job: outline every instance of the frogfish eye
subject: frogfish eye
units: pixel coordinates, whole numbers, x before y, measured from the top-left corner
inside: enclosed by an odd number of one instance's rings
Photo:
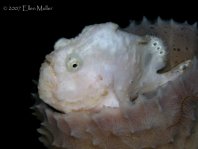
[[[80,57],[76,54],[72,54],[68,55],[68,57],[66,59],[66,66],[68,71],[71,72],[75,72],[75,71],[79,70],[82,65],[82,61]]]

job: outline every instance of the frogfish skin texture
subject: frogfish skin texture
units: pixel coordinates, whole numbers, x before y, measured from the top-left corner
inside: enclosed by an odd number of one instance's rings
[[[42,122],[38,131],[41,135],[40,140],[48,149],[198,149],[198,37],[197,24],[191,25],[184,23],[180,24],[174,21],[164,21],[158,18],[154,24],[144,19],[140,24],[131,22],[128,27],[123,29],[113,23],[106,23],[87,26],[83,30],[77,37],[70,39],[61,38],[54,44],[54,51],[47,55],[45,60],[41,67],[38,85],[38,101],[34,107],[35,113]]]

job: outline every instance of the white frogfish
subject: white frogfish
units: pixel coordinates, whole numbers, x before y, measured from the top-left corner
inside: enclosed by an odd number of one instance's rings
[[[83,30],[77,37],[71,39],[61,38],[54,44],[54,51],[47,55],[45,60],[40,69],[40,75],[38,85],[38,101],[34,107],[35,113],[42,122],[38,132],[42,134],[40,140],[48,149],[153,149],[198,149],[198,35],[197,24],[191,25],[187,23],[180,24],[174,21],[164,21],[158,18],[155,23],[151,23],[144,18],[140,24],[133,22],[126,28],[121,28],[116,24],[111,22],[87,26]]]

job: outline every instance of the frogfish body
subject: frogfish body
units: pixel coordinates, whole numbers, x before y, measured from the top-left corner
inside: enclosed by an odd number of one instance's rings
[[[40,69],[40,76],[38,85],[39,101],[34,107],[35,113],[42,122],[38,132],[42,134],[40,140],[48,149],[149,149],[153,148],[158,149],[198,149],[198,37],[197,24],[191,25],[187,23],[180,24],[173,21],[164,21],[159,19],[153,24],[143,18],[142,23],[138,24],[132,22],[127,28],[122,29],[117,25],[113,23],[106,23],[87,26],[83,30],[77,37],[70,39],[61,38],[54,44],[54,51],[47,55],[45,60]]]

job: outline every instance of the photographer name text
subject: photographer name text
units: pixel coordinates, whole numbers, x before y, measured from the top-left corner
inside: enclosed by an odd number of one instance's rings
[[[25,12],[30,11],[41,11],[39,12],[45,11],[49,11],[53,10],[53,7],[51,7],[47,5],[34,5],[36,6],[30,5],[21,5],[17,6],[3,6],[3,10],[6,11],[21,11]]]

